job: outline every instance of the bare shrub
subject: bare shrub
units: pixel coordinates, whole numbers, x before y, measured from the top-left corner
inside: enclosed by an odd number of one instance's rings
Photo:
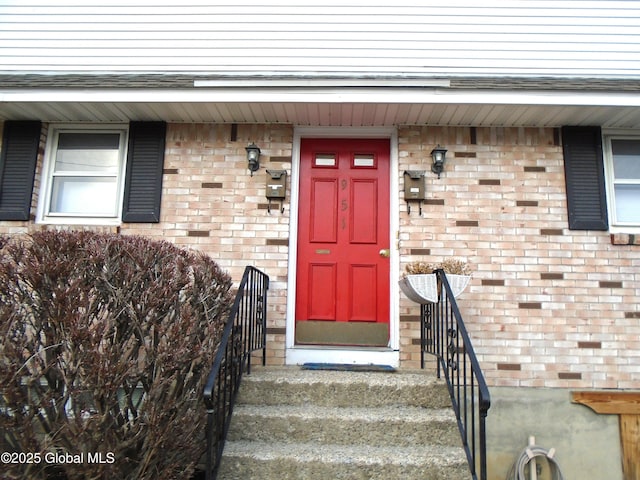
[[[221,336],[223,323],[231,303],[231,279],[206,255],[187,251],[166,242],[156,242],[143,238],[80,232],[40,232],[29,237],[0,240],[0,387],[2,394],[0,425],[7,449],[40,454],[40,462],[20,465],[2,465],[10,478],[45,478],[55,470],[70,479],[189,479],[204,449],[203,442],[205,415],[201,391]],[[80,462],[51,462],[53,453],[75,455]],[[88,461],[90,455],[102,454],[103,463]]]

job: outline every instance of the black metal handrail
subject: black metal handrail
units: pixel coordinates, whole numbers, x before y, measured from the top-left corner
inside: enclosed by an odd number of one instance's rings
[[[217,352],[204,389],[204,401],[207,411],[206,442],[206,480],[212,480],[216,477],[227,434],[236,397],[244,370],[250,373],[252,352],[262,349],[262,365],[266,364],[267,291],[269,287],[269,276],[253,267],[247,265],[239,286],[232,309],[227,320]]]
[[[425,365],[424,353],[434,354],[437,358],[437,374],[439,379],[443,370],[457,420],[458,426],[473,479],[487,480],[486,419],[490,405],[490,394],[474,350],[445,272],[441,270],[435,270],[438,281],[439,299],[438,303],[421,305],[421,367]]]

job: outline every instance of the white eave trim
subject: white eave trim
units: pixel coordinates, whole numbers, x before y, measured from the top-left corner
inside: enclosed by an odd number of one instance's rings
[[[290,78],[274,79],[262,78],[195,80],[193,83],[196,88],[285,88],[341,88],[348,87],[371,88],[408,87],[431,88],[449,88],[451,83],[449,79],[392,78],[383,79],[367,78],[321,78],[310,77],[306,78]]]
[[[82,103],[262,103],[346,103],[373,104],[447,104],[512,105],[634,107],[640,106],[640,94],[634,93],[570,92],[536,91],[455,90],[437,88],[401,88],[397,87],[383,88],[302,88],[222,88],[166,89],[14,89],[0,90],[0,102],[35,102]]]

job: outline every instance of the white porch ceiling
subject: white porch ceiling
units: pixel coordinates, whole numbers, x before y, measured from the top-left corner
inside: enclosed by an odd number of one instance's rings
[[[608,128],[631,129],[640,128],[640,96],[635,92],[616,94],[607,93],[507,92],[486,91],[458,92],[436,89],[399,90],[357,89],[323,90],[250,89],[195,89],[186,90],[139,91],[133,90],[100,91],[90,90],[0,90],[0,120],[18,120],[37,119],[48,122],[127,122],[131,120],[160,120],[183,123],[277,123],[304,126],[393,126],[397,125],[558,127],[565,125],[598,125]]]

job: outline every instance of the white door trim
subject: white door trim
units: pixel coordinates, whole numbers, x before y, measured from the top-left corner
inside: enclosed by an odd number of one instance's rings
[[[295,127],[292,152],[291,193],[287,297],[286,324],[286,364],[292,365],[310,362],[330,363],[383,364],[399,367],[399,348],[400,342],[399,333],[399,290],[398,286],[399,274],[398,233],[399,229],[398,152],[398,137],[396,128],[382,127],[350,128],[340,127]],[[390,344],[388,349],[373,348],[296,347],[294,334],[295,320],[298,211],[299,201],[300,141],[307,137],[348,138],[390,138],[390,240]]]

